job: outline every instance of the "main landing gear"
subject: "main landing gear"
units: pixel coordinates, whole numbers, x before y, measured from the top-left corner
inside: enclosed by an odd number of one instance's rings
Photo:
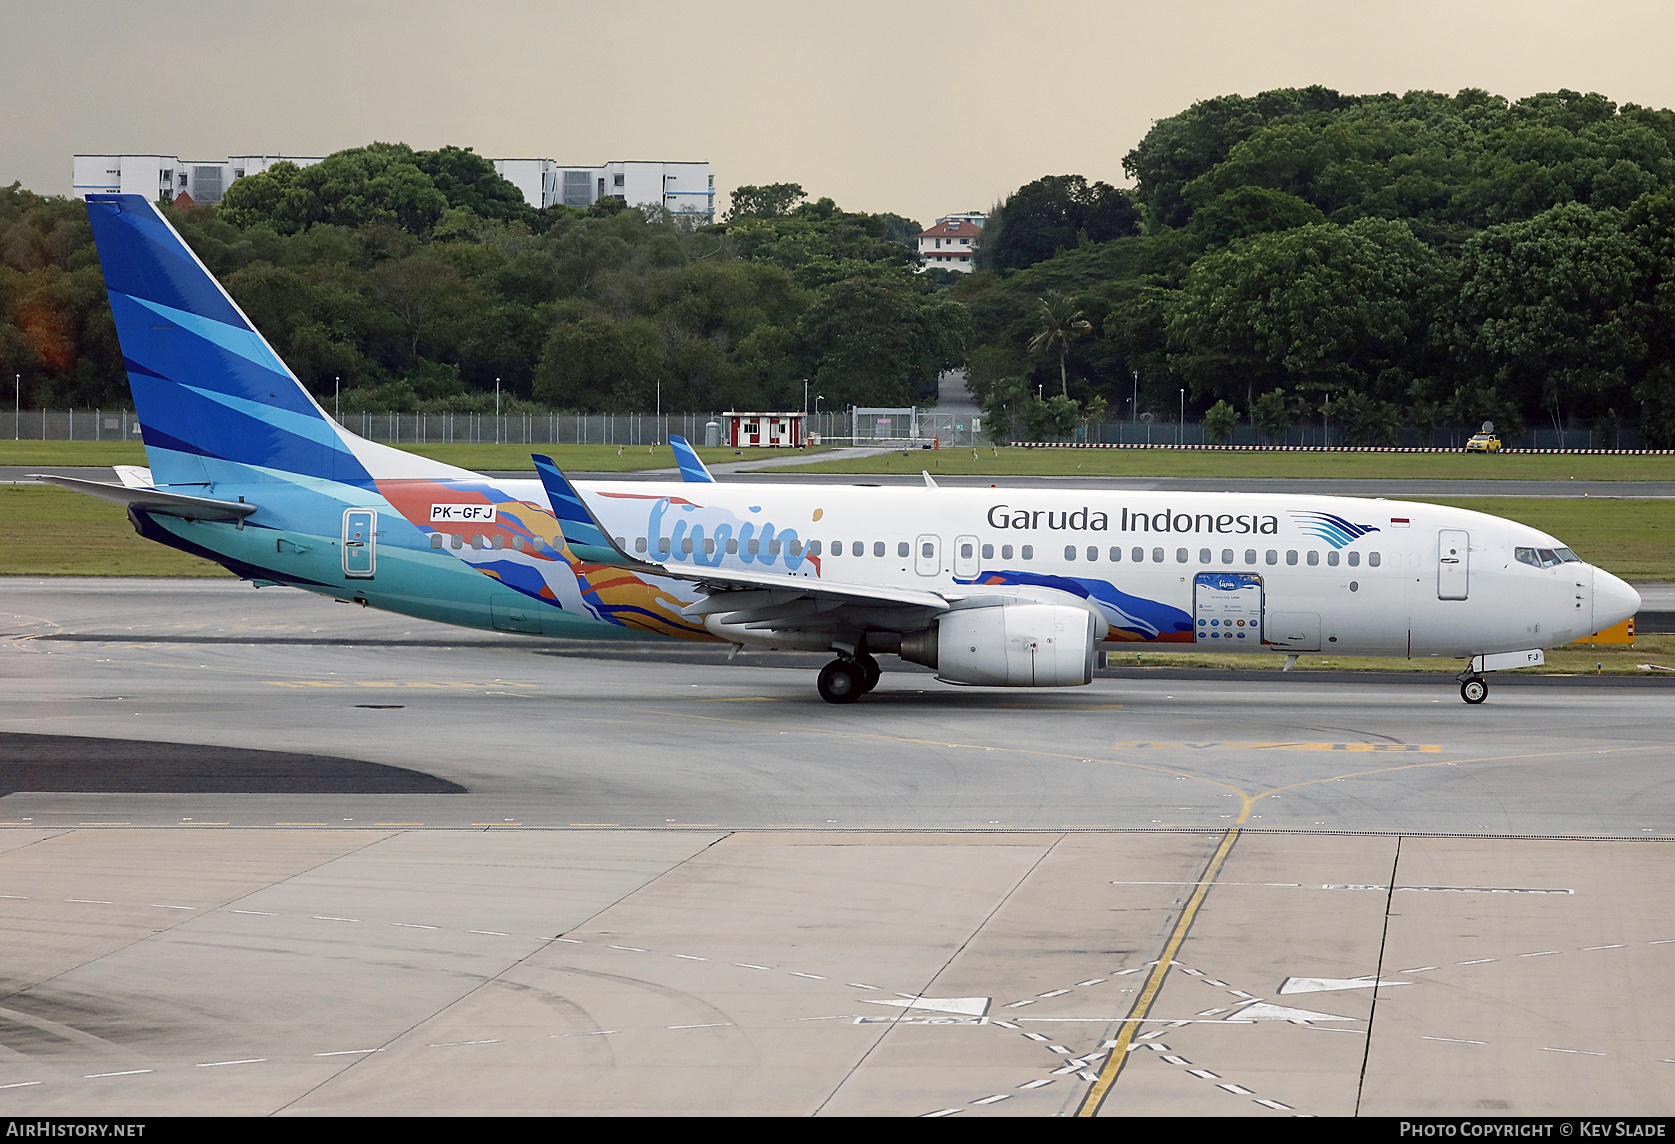
[[[1462,699],[1468,704],[1475,705],[1483,703],[1487,697],[1488,687],[1486,680],[1479,676],[1470,676],[1461,680],[1460,689]]]
[[[820,673],[817,686],[821,698],[830,703],[839,704],[852,702],[876,687],[881,675],[881,670],[873,656],[863,653],[853,658],[840,658],[826,665]]]

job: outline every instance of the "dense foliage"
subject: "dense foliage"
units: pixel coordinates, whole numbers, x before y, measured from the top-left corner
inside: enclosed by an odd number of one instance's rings
[[[915,271],[919,259],[905,240],[920,229],[911,219],[843,212],[829,198],[807,203],[800,187],[748,188],[727,224],[700,227],[655,208],[629,209],[621,199],[603,199],[590,210],[533,208],[480,157],[461,147],[418,153],[402,145],[372,144],[303,169],[287,163],[234,183],[218,207],[167,207],[168,217],[309,389],[325,398],[341,387],[344,410],[492,410],[498,382],[507,412],[537,407],[592,411],[650,411],[660,395],[664,411],[802,408],[805,378],[828,406],[921,402],[940,371],[963,361],[970,325],[965,309]],[[0,371],[23,374],[25,404],[114,406],[126,402],[126,385],[83,204],[42,198],[15,187],[0,190]]]
[[[1020,409],[1019,396],[1059,388],[1060,358],[1029,349],[1042,336],[1042,299],[1061,293],[1094,324],[1095,335],[1068,344],[1069,396],[1084,404],[1099,395],[1124,417],[1152,409],[1172,420],[1183,388],[1190,416],[1222,401],[1268,436],[1331,410],[1332,422],[1363,442],[1389,441],[1402,426],[1470,425],[1488,417],[1510,431],[1529,424],[1637,426],[1655,443],[1675,440],[1675,114],[1562,90],[1513,102],[1478,91],[1358,96],[1310,88],[1210,99],[1157,123],[1125,160],[1143,232],[1100,241],[1090,232],[1068,242],[1064,226],[1022,258],[999,258],[987,233],[990,267],[958,285],[954,295],[971,307],[979,336],[970,364],[987,406],[1018,433],[1054,431],[1046,410]],[[1032,206],[1055,181],[1046,178],[1019,191],[999,209],[1008,229],[1028,215],[1035,230],[1050,230],[1055,215]]]

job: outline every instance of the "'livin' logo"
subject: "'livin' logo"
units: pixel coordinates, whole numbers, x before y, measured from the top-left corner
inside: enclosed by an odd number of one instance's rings
[[[1340,549],[1362,536],[1380,530],[1375,526],[1356,524],[1334,515],[1315,511],[1292,510],[1290,514],[1303,532],[1320,538],[1336,549]]]

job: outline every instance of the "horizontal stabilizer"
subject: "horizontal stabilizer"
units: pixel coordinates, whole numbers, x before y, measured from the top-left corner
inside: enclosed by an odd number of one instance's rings
[[[257,511],[258,506],[240,501],[234,502],[167,492],[155,489],[112,484],[56,475],[34,474],[34,479],[152,513],[209,521],[232,521],[241,519]]]
[[[689,442],[682,436],[670,435],[669,440],[675,454],[683,481],[689,483],[716,483],[714,478]]]

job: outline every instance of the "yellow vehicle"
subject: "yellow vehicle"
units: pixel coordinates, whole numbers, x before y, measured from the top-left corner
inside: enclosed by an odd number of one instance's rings
[[[1489,433],[1479,433],[1470,438],[1465,447],[1466,452],[1499,453],[1502,447],[1499,437]]]

